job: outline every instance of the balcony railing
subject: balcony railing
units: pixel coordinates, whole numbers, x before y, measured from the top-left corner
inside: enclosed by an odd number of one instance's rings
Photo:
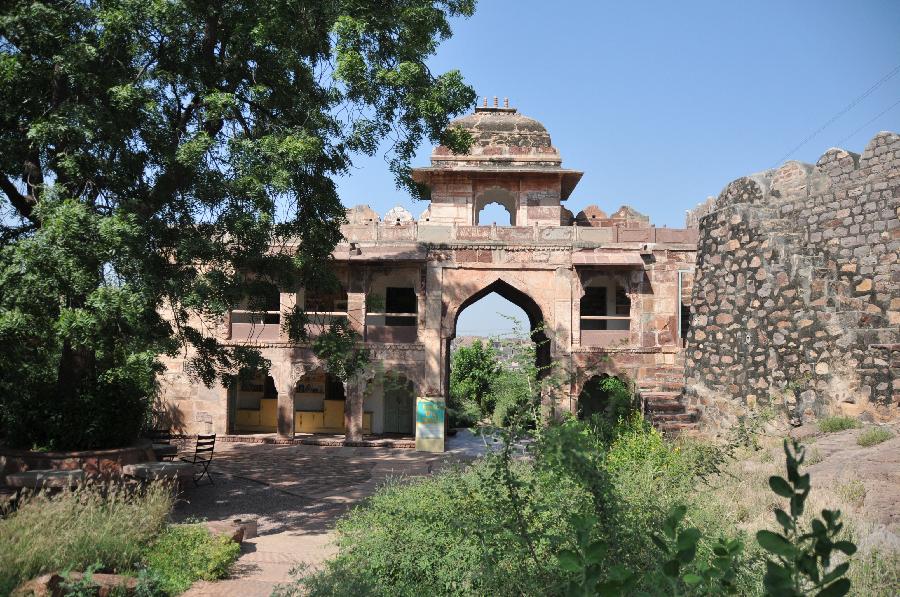
[[[417,340],[418,315],[414,313],[371,312],[366,314],[366,338],[368,342],[383,343],[411,343]]]
[[[281,311],[267,311],[233,310],[231,314],[231,339],[241,341],[278,340],[281,332]]]
[[[307,335],[311,338],[316,337],[328,329],[332,322],[339,320],[348,320],[348,313],[345,311],[333,311],[323,312],[307,312],[306,314],[308,321],[305,327]]]
[[[624,345],[628,343],[630,335],[630,317],[626,316],[580,316],[581,330],[580,338],[582,346],[610,348]]]

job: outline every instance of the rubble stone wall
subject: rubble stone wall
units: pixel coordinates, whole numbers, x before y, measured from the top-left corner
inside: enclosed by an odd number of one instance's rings
[[[790,161],[780,168],[732,181],[718,197],[710,213],[701,217],[696,273],[685,359],[686,397],[689,405],[701,411],[701,424],[711,431],[732,425],[750,410],[768,404],[797,422],[836,413],[867,416],[876,419],[897,418],[900,399],[900,263],[897,256],[900,243],[900,135],[880,132],[859,155],[835,148],[825,153],[814,166]]]

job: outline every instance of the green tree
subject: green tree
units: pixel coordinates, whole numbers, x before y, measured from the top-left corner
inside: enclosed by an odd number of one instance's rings
[[[450,408],[456,411],[471,411],[471,406],[477,407],[478,415],[481,418],[491,415],[494,409],[494,397],[492,391],[492,384],[500,369],[497,359],[497,353],[489,343],[484,343],[480,340],[476,340],[469,346],[461,346],[453,353],[450,380]]]
[[[330,277],[326,259],[339,239],[344,214],[332,178],[350,170],[354,154],[373,154],[386,142],[397,183],[421,195],[408,174],[409,160],[424,137],[462,151],[470,140],[460,129],[445,130],[449,118],[474,103],[474,94],[457,71],[432,74],[425,61],[451,33],[450,18],[472,15],[475,0],[326,0],[301,2],[278,0],[74,0],[70,2],[10,0],[0,8],[0,367],[0,432],[9,444],[63,448],[103,447],[131,441],[143,420],[160,366],[156,355],[190,348],[186,370],[208,385],[246,368],[267,366],[254,350],[220,345],[212,333],[224,313],[249,295],[251,308],[267,283],[281,287],[325,285]]]

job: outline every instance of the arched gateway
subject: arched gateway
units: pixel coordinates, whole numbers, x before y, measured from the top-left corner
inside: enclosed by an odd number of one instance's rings
[[[604,374],[629,378],[640,390],[676,390],[682,379],[682,314],[689,297],[697,238],[696,229],[654,228],[646,217],[625,206],[609,213],[589,205],[576,215],[563,206],[583,174],[565,167],[544,126],[513,108],[484,106],[450,124],[467,130],[475,140],[468,153],[460,155],[440,146],[433,150],[430,166],[413,169],[413,179],[431,189],[431,203],[417,221],[400,208],[384,221],[366,205],[348,209],[344,238],[332,255],[341,291],[325,297],[296,288],[278,288],[281,313],[298,304],[310,312],[312,336],[335,318],[345,318],[361,334],[371,352],[373,365],[366,374],[344,385],[344,392],[322,390],[322,422],[331,407],[329,423],[356,440],[366,433],[409,432],[414,428],[410,393],[434,406],[446,397],[449,387],[449,352],[460,311],[493,291],[524,309],[539,338],[539,363],[561,368],[571,381],[567,394],[555,398],[557,409],[576,411],[580,392],[589,379]],[[322,368],[309,346],[291,344],[281,329],[279,311],[272,306],[263,315],[237,310],[222,324],[222,341],[257,346],[272,364],[278,433],[289,436],[318,424],[316,386],[304,380]],[[238,393],[193,385],[172,360],[162,382],[165,398],[180,412],[187,431],[224,431],[236,428],[228,396]],[[490,204],[499,204],[509,213],[511,226],[479,225],[479,213]],[[344,399],[343,421],[334,415],[334,400]],[[256,420],[251,413],[242,413],[243,420]]]

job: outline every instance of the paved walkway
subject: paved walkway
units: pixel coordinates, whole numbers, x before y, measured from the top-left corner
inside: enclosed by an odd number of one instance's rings
[[[215,485],[189,486],[175,510],[175,518],[180,521],[196,518],[211,520],[257,519],[260,535],[243,543],[241,555],[229,579],[215,583],[199,582],[185,594],[190,597],[210,596],[239,597],[269,596],[276,584],[290,581],[290,570],[299,564],[315,567],[334,553],[332,529],[337,518],[372,493],[389,478],[406,478],[429,474],[448,462],[471,459],[484,450],[484,441],[467,433],[462,433],[448,441],[448,452],[444,454],[428,454],[406,449],[324,447],[319,446],[236,443],[217,444],[215,457],[211,468]]]

